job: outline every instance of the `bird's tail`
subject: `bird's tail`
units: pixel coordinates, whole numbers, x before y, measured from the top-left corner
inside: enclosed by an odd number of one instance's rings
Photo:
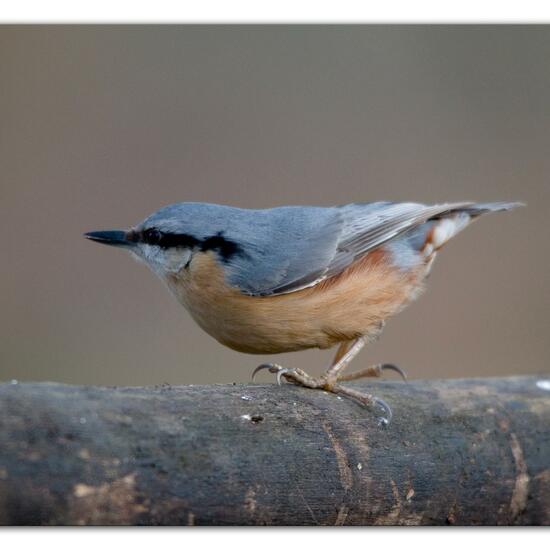
[[[431,220],[435,221],[427,233],[423,248],[424,255],[430,256],[434,252],[438,250],[447,242],[461,231],[473,221],[483,214],[502,211],[507,211],[520,206],[524,206],[524,203],[518,202],[493,202],[489,203],[467,203],[457,204],[455,208],[452,208]]]
[[[465,212],[471,216],[476,217],[483,214],[492,212],[507,211],[521,206],[525,206],[525,204],[521,202],[492,202],[488,203],[475,203],[463,208],[459,208],[458,211],[462,211]]]

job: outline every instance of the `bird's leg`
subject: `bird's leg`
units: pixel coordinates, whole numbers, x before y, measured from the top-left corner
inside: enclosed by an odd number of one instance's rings
[[[381,377],[384,370],[391,370],[398,373],[404,380],[408,379],[406,373],[398,366],[390,364],[377,364],[349,374],[342,374],[338,376],[338,381],[350,381],[368,377]],[[332,365],[336,365],[349,350],[353,344],[354,340],[342,342],[338,348],[332,363]],[[381,323],[379,331],[381,331],[385,323]]]
[[[332,386],[337,382],[340,374],[347,366],[365,345],[366,341],[365,337],[360,337],[352,341],[342,344],[337,352],[335,359],[333,363],[321,378],[326,381],[324,388],[332,392]]]
[[[316,389],[322,389],[334,393],[348,396],[367,406],[377,405],[385,410],[386,416],[379,419],[379,424],[388,425],[392,416],[392,412],[390,408],[383,400],[372,395],[339,385],[337,382],[343,380],[351,380],[365,376],[379,376],[378,371],[382,371],[383,365],[373,367],[344,377],[341,373],[365,345],[366,340],[363,336],[352,341],[341,344],[341,345],[332,364],[326,372],[318,378],[312,377],[300,369],[288,369],[276,364],[262,364],[254,370],[252,378],[261,370],[266,369],[270,372],[277,375],[277,381],[280,386],[282,376],[289,382],[309,388]],[[389,368],[394,366],[386,366]]]
[[[331,366],[334,365],[339,362],[342,358],[349,350],[351,346],[354,342],[354,340],[349,340],[351,341],[346,341],[341,343],[338,348],[336,353],[333,359]]]

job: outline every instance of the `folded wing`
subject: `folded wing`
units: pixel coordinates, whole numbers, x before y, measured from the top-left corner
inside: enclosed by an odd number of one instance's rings
[[[377,202],[365,204],[351,204],[331,209],[330,222],[317,232],[303,234],[302,239],[306,246],[288,246],[286,250],[287,256],[285,260],[289,266],[273,285],[248,285],[243,289],[246,293],[256,295],[278,295],[297,291],[315,285],[329,277],[335,276],[364,255],[391,240],[430,220],[443,218],[462,211],[474,217],[487,212],[511,209],[519,204],[502,202],[478,204],[470,202],[449,203],[434,205],[427,205],[406,202],[402,203]],[[311,215],[315,217],[319,209],[312,209]],[[241,281],[247,280],[242,272],[240,276]]]

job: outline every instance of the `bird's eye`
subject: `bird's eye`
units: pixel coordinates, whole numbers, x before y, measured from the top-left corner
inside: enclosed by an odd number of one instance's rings
[[[146,243],[152,245],[156,245],[160,242],[162,235],[160,231],[156,229],[152,228],[145,231],[144,234],[145,239],[144,239]]]

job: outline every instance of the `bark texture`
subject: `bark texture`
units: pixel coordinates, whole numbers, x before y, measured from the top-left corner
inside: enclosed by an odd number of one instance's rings
[[[367,383],[353,384],[385,399],[393,407],[394,419],[389,427],[378,427],[375,413],[346,398],[290,385],[232,385],[131,388],[81,387],[47,383],[0,383],[0,525],[125,525],[148,524],[171,525],[472,525],[550,524],[550,376],[491,379]]]

